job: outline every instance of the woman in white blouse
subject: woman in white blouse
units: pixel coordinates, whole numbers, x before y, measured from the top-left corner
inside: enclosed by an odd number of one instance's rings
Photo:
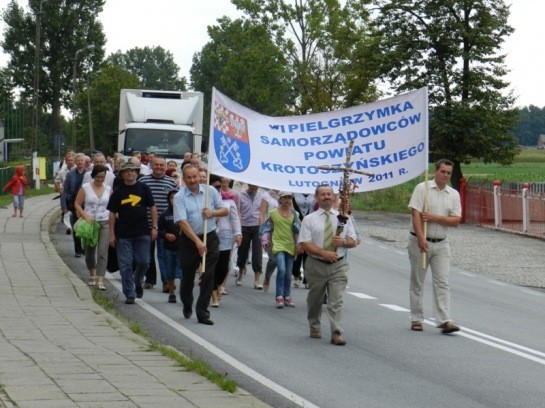
[[[109,239],[109,212],[106,208],[112,191],[104,182],[106,176],[107,168],[102,165],[97,165],[92,168],[91,174],[92,182],[83,184],[77,195],[75,202],[75,208],[78,216],[83,218],[90,223],[96,221],[100,226],[99,236],[97,245],[94,247],[87,246],[84,248],[86,265],[89,271],[89,278],[88,282],[89,286],[94,286],[96,277],[98,277],[97,289],[101,290],[105,290],[104,279],[107,263]]]
[[[210,175],[210,184],[217,189],[222,197],[223,205],[229,209],[229,215],[225,217],[220,217],[216,220],[217,224],[217,231],[220,242],[220,256],[214,272],[214,287],[211,304],[212,307],[219,307],[219,300],[220,296],[227,293],[224,288],[227,278],[229,267],[231,251],[233,247],[233,242],[238,247],[241,243],[242,239],[241,226],[236,201],[239,197],[230,189],[226,190],[222,189],[222,184],[221,180],[218,176]]]

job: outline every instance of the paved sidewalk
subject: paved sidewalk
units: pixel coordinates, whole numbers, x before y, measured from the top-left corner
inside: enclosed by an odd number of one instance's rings
[[[90,290],[61,260],[49,238],[49,227],[56,217],[59,200],[52,200],[53,194],[26,200],[25,218],[11,218],[11,208],[0,210],[0,408],[38,408],[91,407],[119,408],[124,407],[268,407],[263,402],[241,390],[233,394],[222,390],[206,379],[194,373],[186,371],[170,359],[155,351],[147,351],[147,341],[131,332],[124,324],[94,303]]]

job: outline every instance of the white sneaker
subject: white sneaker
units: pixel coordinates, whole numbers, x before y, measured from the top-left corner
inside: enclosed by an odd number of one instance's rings
[[[295,306],[295,304],[291,298],[292,297],[286,297],[284,300],[284,304],[286,307],[290,307],[294,308]]]
[[[284,306],[284,299],[281,297],[277,297],[276,300],[276,307],[279,308],[283,308]]]
[[[254,289],[258,290],[262,290],[264,289],[263,285],[260,284],[259,281],[255,281],[257,282],[254,282]]]

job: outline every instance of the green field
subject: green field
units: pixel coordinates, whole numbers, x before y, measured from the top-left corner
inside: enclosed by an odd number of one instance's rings
[[[462,171],[466,179],[475,178],[481,179],[520,182],[545,182],[545,150],[522,150],[520,154],[516,157],[514,164],[509,166],[503,166],[494,163],[490,164],[485,164],[481,162],[474,162],[469,165],[462,165]]]
[[[463,176],[468,180],[499,180],[505,182],[545,182],[545,150],[522,150],[515,160],[514,164],[507,166],[503,166],[494,163],[488,164],[478,161],[473,162],[468,165],[462,165]],[[408,213],[407,205],[410,199],[413,190],[416,185],[425,180],[423,175],[418,178],[402,185],[367,193],[355,194],[352,199],[352,208],[356,210],[389,212]],[[429,170],[429,178],[433,178],[433,164]]]

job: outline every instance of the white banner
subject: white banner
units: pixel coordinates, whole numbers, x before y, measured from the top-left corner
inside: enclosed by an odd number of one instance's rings
[[[321,170],[318,166],[345,166],[349,141],[354,140],[349,168],[373,174],[369,176],[353,173],[349,177],[358,186],[356,192],[372,191],[404,183],[420,175],[426,170],[428,161],[428,120],[427,87],[415,91],[372,103],[336,111],[300,116],[274,118],[259,114],[233,101],[214,88],[212,99],[211,124],[209,143],[209,169],[211,173],[263,187],[294,192],[313,193],[318,185],[329,184],[337,191],[342,179],[342,171]]]

